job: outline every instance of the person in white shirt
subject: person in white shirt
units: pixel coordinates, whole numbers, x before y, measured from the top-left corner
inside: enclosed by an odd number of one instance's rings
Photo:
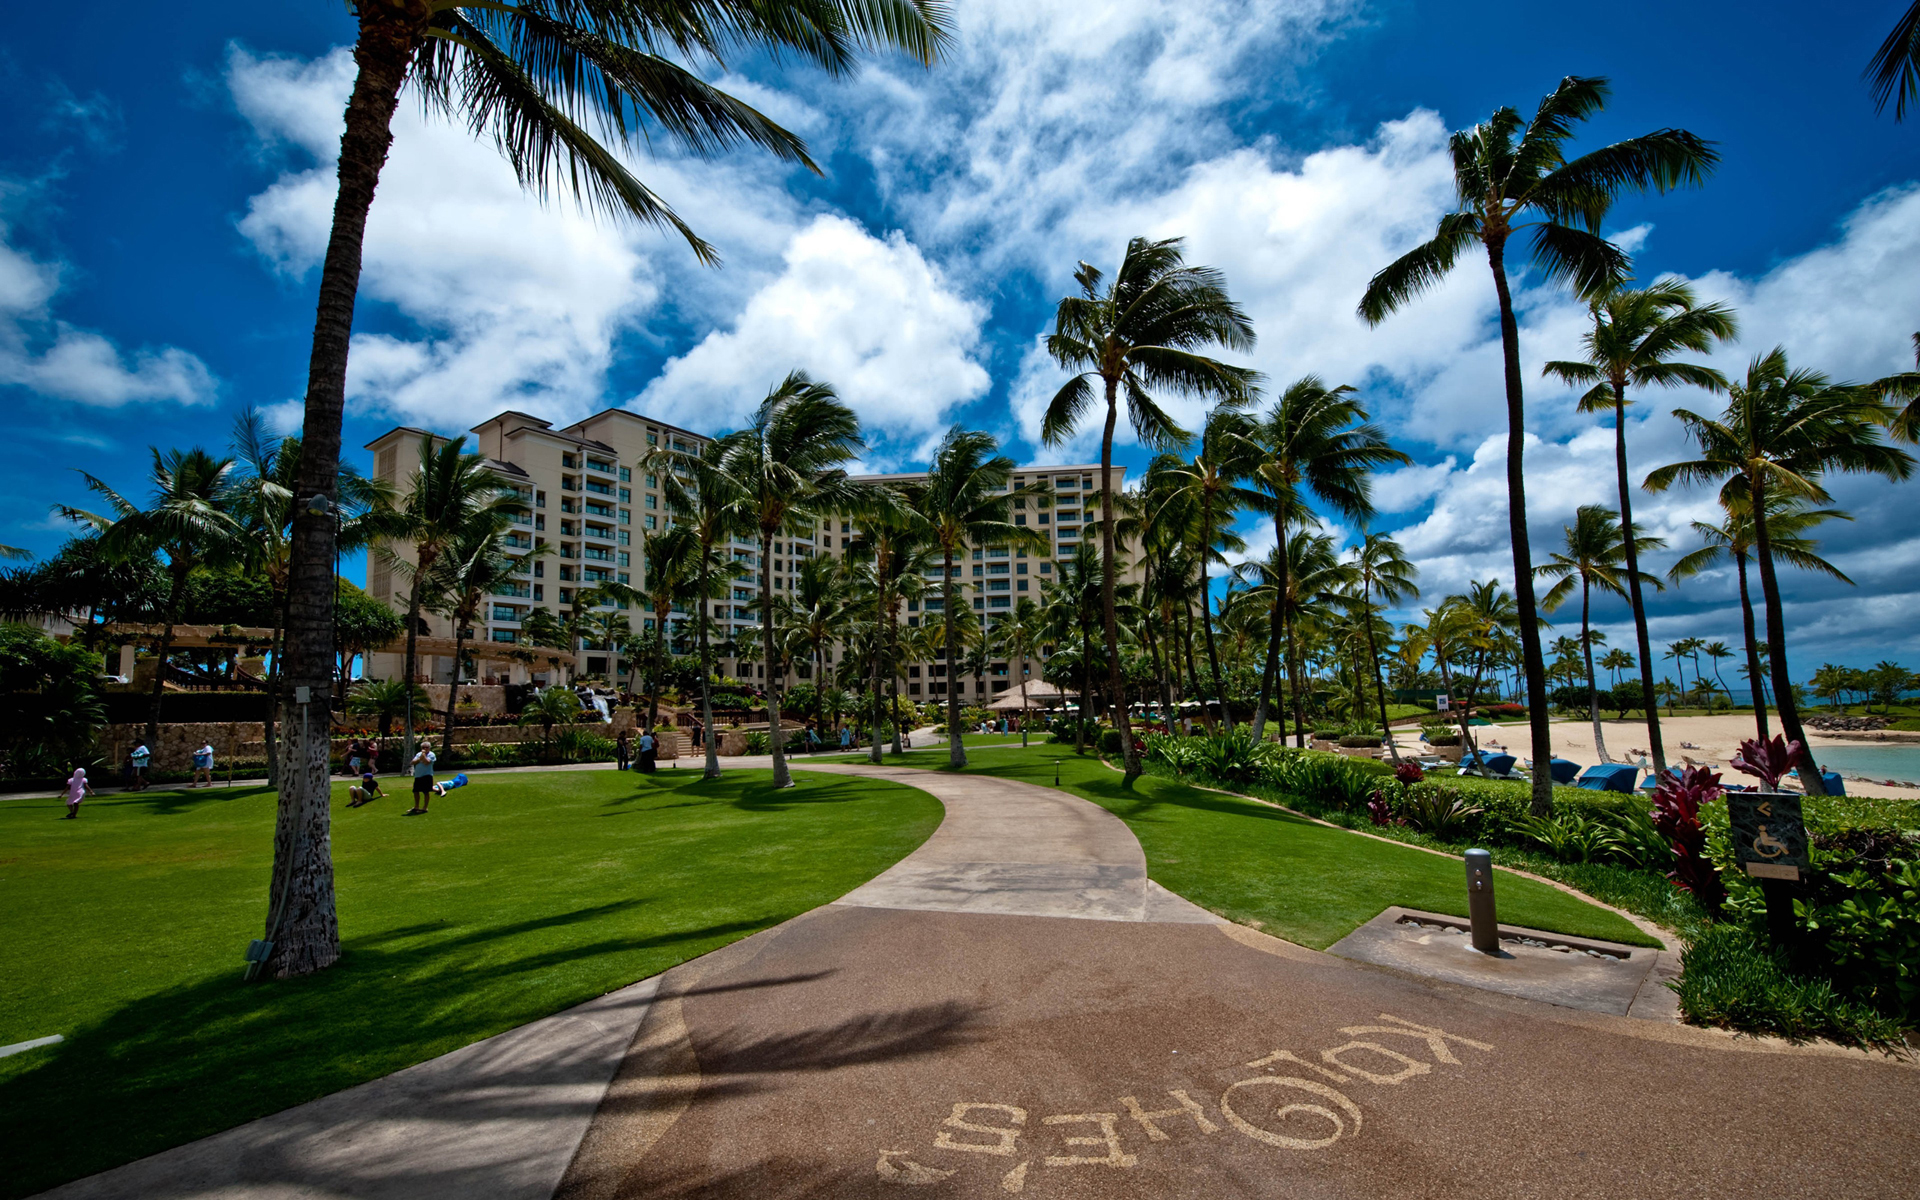
[[[434,767],[436,757],[430,748],[423,745],[411,761],[413,780],[413,799],[414,807],[407,811],[407,816],[427,813],[429,801],[434,794]]]
[[[195,751],[192,758],[194,773],[193,786],[211,786],[214,763],[214,749],[209,742],[203,742],[202,746]]]

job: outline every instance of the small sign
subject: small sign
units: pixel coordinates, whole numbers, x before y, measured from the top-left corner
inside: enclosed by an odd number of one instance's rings
[[[1449,697],[1445,694],[1437,694],[1435,698],[1436,712],[1445,712],[1449,711]]]
[[[1800,881],[1810,864],[1800,796],[1789,793],[1727,792],[1726,796],[1730,822],[1730,833],[1737,859],[1747,873],[1754,878]]]

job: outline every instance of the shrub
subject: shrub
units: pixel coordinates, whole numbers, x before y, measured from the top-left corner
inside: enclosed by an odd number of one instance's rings
[[[1112,728],[1106,728],[1099,733],[1097,747],[1100,753],[1108,755],[1119,755],[1122,750],[1122,745],[1120,731]]]
[[[1463,837],[1470,831],[1484,809],[1469,802],[1456,788],[1446,784],[1422,783],[1406,788],[1400,801],[1394,806],[1396,815],[1409,826],[1440,839],[1453,840]]]
[[[1378,748],[1382,743],[1382,737],[1377,733],[1343,733],[1338,739],[1338,745],[1344,748]]]
[[[1518,833],[1537,844],[1562,861],[1585,863],[1611,860],[1622,856],[1623,848],[1615,831],[1602,821],[1576,812],[1570,812],[1551,817],[1528,816],[1514,826]]]
[[[1418,763],[1408,761],[1400,763],[1394,767],[1394,775],[1397,781],[1404,785],[1409,785],[1421,782],[1425,779],[1425,771]]]
[[[1705,856],[1706,835],[1700,819],[1701,806],[1720,799],[1722,794],[1718,775],[1703,767],[1688,768],[1677,778],[1670,773],[1661,777],[1654,793],[1653,825],[1674,849],[1675,865],[1668,877],[1678,886],[1692,893],[1709,912],[1718,912],[1727,897],[1717,871]]]
[[[1706,927],[1682,952],[1682,975],[1676,986],[1681,1009],[1689,1022],[1799,1039],[1825,1037],[1848,1044],[1891,1046],[1901,1041],[1901,1022],[1842,996],[1828,980],[1803,977],[1790,970],[1782,956],[1769,950],[1752,930],[1734,923]]]
[[[745,733],[744,752],[749,755],[762,755],[771,753],[772,745],[770,733],[765,730],[752,730]]]
[[[1480,710],[1482,715],[1494,720],[1504,720],[1525,718],[1529,712],[1524,706],[1512,703],[1503,702],[1484,706]]]

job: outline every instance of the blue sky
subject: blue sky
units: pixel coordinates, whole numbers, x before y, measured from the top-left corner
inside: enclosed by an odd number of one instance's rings
[[[1442,139],[1503,103],[1526,109],[1564,73],[1609,75],[1616,95],[1581,146],[1675,124],[1717,141],[1725,163],[1703,191],[1622,202],[1611,226],[1646,278],[1677,271],[1742,310],[1744,338],[1715,358],[1731,372],[1779,341],[1803,364],[1855,379],[1903,368],[1920,313],[1920,124],[1875,117],[1859,72],[1902,5],[1612,4],[1596,26],[1589,9],[1521,5],[1491,25],[1410,0],[988,2],[956,6],[960,37],[952,59],[931,71],[885,59],[847,80],[739,62],[725,83],[807,137],[827,173],[817,178],[746,153],[713,162],[637,156],[640,172],[722,250],[724,269],[703,269],[673,240],[521,196],[491,149],[405,105],[372,222],[350,388],[349,447],[400,421],[457,432],[508,404],[565,420],[614,403],[717,432],[795,365],[838,384],[872,430],[874,467],[908,464],[954,420],[995,430],[1021,459],[1091,454],[1087,443],[1045,453],[1033,444],[1039,409],[1061,379],[1035,345],[1079,258],[1110,266],[1129,234],[1188,236],[1193,258],[1222,267],[1262,334],[1250,361],[1280,384],[1310,372],[1358,385],[1417,467],[1381,480],[1379,529],[1396,531],[1421,565],[1428,601],[1509,569],[1500,474],[1503,431],[1489,280],[1469,263],[1448,285],[1373,331],[1351,316],[1365,277],[1423,236],[1448,202]],[[47,506],[82,499],[75,467],[136,488],[147,445],[223,444],[234,412],[251,403],[287,422],[301,393],[352,27],[343,5],[319,1],[266,6],[46,5],[15,14],[0,45],[0,90],[11,117],[0,154],[0,386],[16,438],[0,540],[46,552],[65,535]],[[1857,520],[1831,527],[1826,546],[1858,586],[1789,577],[1796,666],[1920,656],[1914,488],[1847,482],[1835,489]],[[1575,414],[1565,390],[1530,381],[1530,511],[1542,551],[1579,504],[1610,500],[1610,434]],[[1658,598],[1654,636],[1738,639],[1729,578],[1712,574]],[[1520,282],[1527,365],[1572,353],[1582,313],[1567,297]],[[1652,396],[1629,431],[1642,469],[1685,451],[1671,407],[1713,408],[1710,396]],[[1705,496],[1642,499],[1641,519],[1685,550]]]

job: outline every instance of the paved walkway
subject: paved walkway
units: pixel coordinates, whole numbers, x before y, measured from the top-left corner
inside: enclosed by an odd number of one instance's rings
[[[1346,962],[1224,923],[1150,884],[1132,834],[1105,810],[1051,789],[977,777],[817,764],[800,768],[876,774],[929,790],[947,804],[947,821],[917,852],[841,900],[593,1003],[353,1090],[57,1190],[57,1197],[410,1198],[892,1197],[911,1186],[930,1196],[1688,1196],[1756,1192],[1819,1196],[1907,1196],[1920,1158],[1920,1071],[1859,1053],[1791,1048],[1540,1004]]]

